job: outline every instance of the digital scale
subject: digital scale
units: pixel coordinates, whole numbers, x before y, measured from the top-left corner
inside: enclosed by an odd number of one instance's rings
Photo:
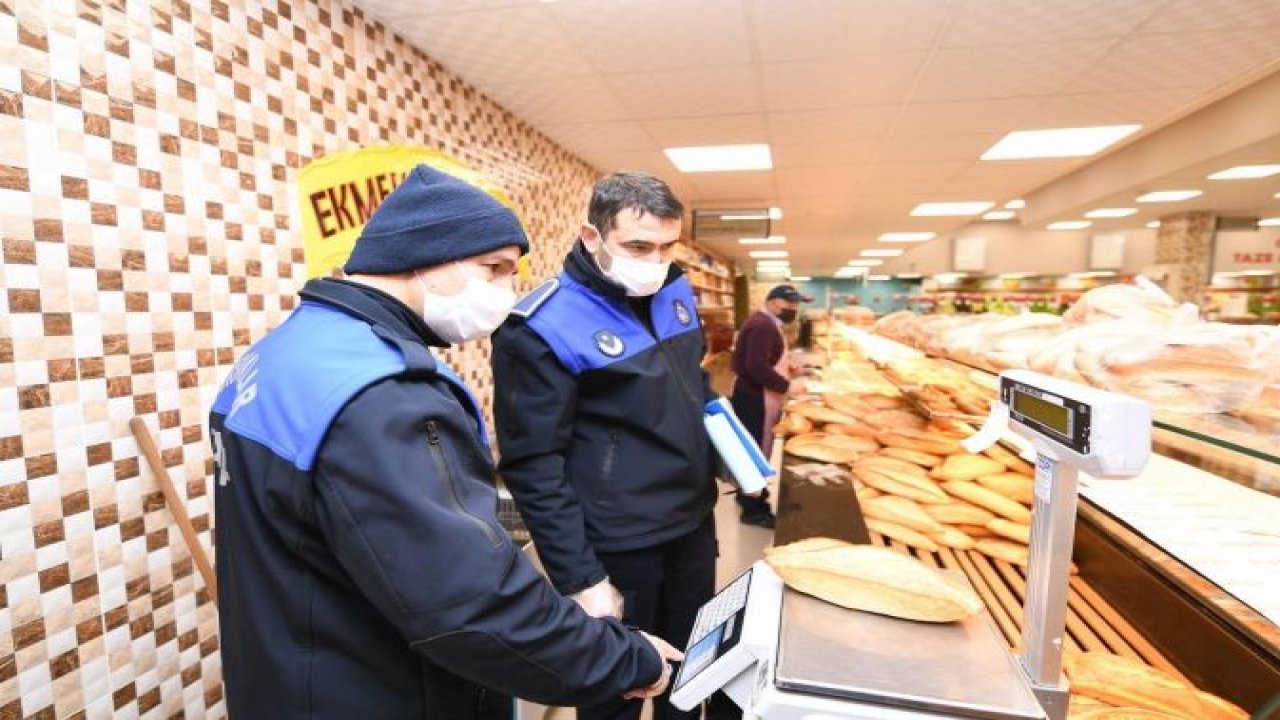
[[[1068,686],[1060,671],[1079,470],[1098,478],[1126,478],[1140,473],[1151,453],[1151,409],[1139,400],[1027,371],[1008,371],[1000,375],[1000,396],[982,430],[964,443],[969,452],[980,452],[995,443],[1008,428],[1030,440],[1037,453],[1034,506],[1021,656],[1014,657],[987,611],[956,623],[923,623],[849,610],[785,588],[776,574],[761,560],[701,608],[671,693],[672,704],[687,711],[721,688],[744,710],[744,717],[762,720],[922,720],[926,718],[1008,720],[1065,720]]]

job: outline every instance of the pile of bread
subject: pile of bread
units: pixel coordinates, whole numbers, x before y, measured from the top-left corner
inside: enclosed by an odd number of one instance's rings
[[[933,417],[961,416],[985,418],[998,393],[994,388],[981,385],[971,379],[966,373],[944,366],[934,360],[922,359],[892,361],[883,368],[884,375],[894,382],[901,390],[919,405],[927,409]]]
[[[1068,720],[1247,720],[1248,713],[1226,700],[1199,690],[1168,673],[1146,664],[1138,659],[1097,651],[1063,653],[1063,667],[1072,685]]]
[[[923,551],[937,551],[942,547],[975,551],[1025,567],[1028,561],[1034,471],[1031,464],[998,445],[979,455],[965,452],[958,441],[972,432],[969,428],[944,421],[929,422],[910,409],[900,396],[828,394],[819,402],[792,402],[774,432],[786,436],[785,453],[807,460],[846,466],[852,470],[855,489],[869,530]]]
[[[884,317],[874,328],[879,333],[929,353],[993,370],[1024,368],[1139,397],[1162,409],[1176,412],[1211,413],[1232,411],[1257,401],[1267,386],[1280,383],[1280,328],[1200,322],[1195,306],[1177,304],[1151,286],[1109,285],[1088,291],[1060,318],[1047,314],[952,316],[916,316],[905,311]]]

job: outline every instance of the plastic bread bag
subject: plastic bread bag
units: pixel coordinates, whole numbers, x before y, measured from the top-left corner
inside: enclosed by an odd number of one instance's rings
[[[1151,325],[1166,326],[1175,320],[1180,306],[1155,285],[1148,281],[1141,285],[1114,284],[1095,288],[1084,293],[1077,302],[1072,305],[1063,316],[1067,325],[1083,325],[1116,320],[1128,320]]]
[[[1274,332],[1262,332],[1258,329],[1214,323],[1200,323],[1192,325],[1170,327],[1158,332],[1135,333],[1122,342],[1080,343],[1075,361],[1077,371],[1093,385],[1147,400],[1160,410],[1187,413],[1220,413],[1234,410],[1259,397],[1273,372],[1280,348]]]
[[[1027,353],[1027,366],[1034,371],[1082,384],[1090,384],[1076,369],[1076,356],[1082,347],[1102,348],[1117,342],[1122,342],[1136,334],[1140,335],[1152,332],[1150,328],[1139,323],[1120,321],[1112,321],[1072,327],[1068,326]]]
[[[927,348],[930,353],[946,357],[970,364],[977,364],[981,362],[981,351],[985,344],[985,329],[1008,318],[991,312],[974,316],[957,316],[956,321],[939,331]]]
[[[1008,318],[984,328],[982,348],[979,352],[985,364],[997,370],[1028,368],[1028,356],[1035,350],[1043,346],[1059,334],[1063,325],[1062,318],[1053,314],[1028,312]]]

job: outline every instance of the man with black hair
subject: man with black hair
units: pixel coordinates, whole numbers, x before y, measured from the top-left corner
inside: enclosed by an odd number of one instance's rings
[[[715,397],[700,366],[706,348],[692,288],[671,259],[681,233],[683,207],[663,181],[645,173],[624,172],[605,177],[594,187],[585,223],[561,273],[521,300],[494,338],[495,416],[501,456],[500,473],[514,497],[553,585],[593,615],[619,617],[680,647],[687,641],[699,608],[713,595],[716,545],[712,513],[716,498],[712,449],[702,421],[705,403]],[[581,719],[639,718],[642,702],[620,700],[578,710]],[[655,718],[696,718],[673,708],[665,698],[655,700]]]

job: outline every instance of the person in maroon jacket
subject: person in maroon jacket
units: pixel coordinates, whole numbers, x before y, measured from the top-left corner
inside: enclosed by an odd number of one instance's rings
[[[735,412],[745,427],[757,439],[766,455],[770,454],[772,435],[770,429],[778,421],[783,399],[790,386],[790,371],[785,337],[781,325],[795,321],[800,303],[813,301],[811,297],[803,295],[793,285],[779,285],[769,291],[763,309],[750,316],[740,330],[733,354],[732,369],[736,377],[731,402]],[[772,529],[776,522],[765,493],[755,498],[738,491],[737,497],[743,523]]]

